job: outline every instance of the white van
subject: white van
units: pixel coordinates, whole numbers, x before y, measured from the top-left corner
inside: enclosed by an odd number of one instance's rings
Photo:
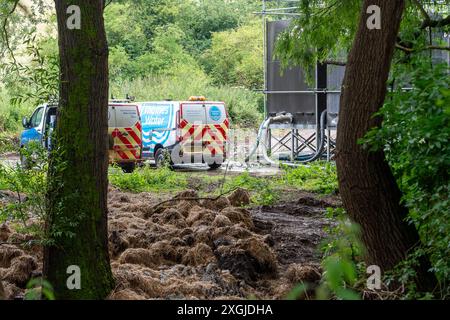
[[[108,113],[109,152],[109,162],[117,164],[126,172],[133,172],[137,163],[141,161],[142,139],[142,130],[138,106],[136,104],[128,103],[113,102],[109,104]]]
[[[211,169],[218,169],[226,159],[226,150],[230,121],[224,102],[208,101],[202,97],[192,97],[187,101],[162,101],[137,103],[141,116],[143,140],[142,147],[142,159],[154,159],[158,167],[170,164],[189,164],[206,163]]]
[[[127,102],[110,101],[108,110],[109,154],[109,162],[119,165],[126,172],[130,172],[134,170],[136,163],[141,160],[142,138],[142,131],[138,106]],[[22,122],[25,129],[21,134],[20,147],[24,148],[32,141],[39,142],[47,150],[51,150],[51,132],[56,125],[57,111],[57,103],[53,104],[44,104],[37,107],[30,118],[24,118]],[[27,159],[21,157],[22,165],[27,166]]]

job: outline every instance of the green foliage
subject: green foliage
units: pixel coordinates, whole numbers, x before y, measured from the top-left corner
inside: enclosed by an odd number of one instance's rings
[[[26,288],[27,290],[24,297],[24,300],[43,300],[41,299],[50,300],[55,300],[54,290],[52,285],[47,281],[42,279],[43,278],[35,278],[30,280],[27,284]]]
[[[8,138],[10,139],[13,135],[17,133],[21,127],[21,119],[25,116],[29,116],[32,109],[32,104],[28,102],[18,105],[13,105],[10,100],[11,100],[11,96],[8,90],[0,87],[0,133],[2,136],[0,139],[1,140]]]
[[[152,51],[141,55],[134,59],[127,53],[126,49],[120,46],[112,47],[109,59],[111,82],[120,84],[127,79],[136,79],[148,77],[150,75],[156,76],[161,75],[171,76],[172,75],[178,75],[179,70],[191,70],[191,77],[195,77],[202,72],[198,63],[182,48],[181,41],[184,37],[184,33],[177,26],[171,25],[167,26],[157,28],[155,32]]]
[[[187,181],[186,177],[171,170],[169,168],[153,169],[149,167],[142,167],[144,168],[139,168],[132,173],[125,173],[118,168],[111,169],[109,173],[109,179],[111,184],[122,190],[134,192],[161,192],[176,191],[184,189],[187,185]]]
[[[360,233],[361,231],[358,225],[352,223],[343,208],[327,208],[326,217],[331,220],[336,222],[336,224],[325,229],[328,236],[321,248],[325,258],[331,256],[338,254],[351,260],[356,262],[360,258],[363,256],[364,252],[363,246],[359,239]]]
[[[449,72],[441,67],[431,67],[430,52],[426,48],[430,43],[428,28],[420,28],[425,18],[416,1],[408,1],[397,42],[415,52],[406,54],[400,50],[396,51],[390,85],[394,88],[413,87],[413,91],[408,92],[397,90],[389,96],[383,109],[377,116],[383,117],[384,121],[381,130],[372,130],[364,140],[372,149],[383,149],[392,168],[404,195],[403,201],[410,211],[409,222],[416,226],[421,236],[423,246],[410,256],[399,268],[400,282],[410,286],[404,281],[413,281],[412,268],[419,255],[431,256],[434,271],[438,277],[442,288],[448,290],[450,263],[448,258],[450,254],[450,227],[449,223],[450,205],[449,162],[450,156],[448,144],[449,138]],[[277,44],[276,53],[285,66],[292,63],[302,66],[310,74],[310,79],[317,61],[332,60],[341,60],[350,49],[355,33],[362,2],[357,0],[346,1],[322,0],[302,0],[299,9],[300,17],[293,22],[290,30],[282,34]],[[450,0],[426,3],[425,9],[433,12],[432,19],[448,16]],[[433,33],[449,34],[450,26],[434,28]],[[437,45],[448,46],[448,44],[433,42]]]
[[[318,161],[307,165],[299,166],[295,168],[285,166],[284,168],[285,172],[284,181],[289,185],[297,187],[303,190],[327,194],[337,193],[338,189],[338,185],[336,167],[334,163]]]
[[[109,45],[109,65],[111,93],[118,98],[129,94],[143,100],[158,100],[170,98],[176,100],[184,100],[193,95],[204,95],[213,100],[226,101],[235,125],[254,127],[262,120],[263,96],[243,88],[260,88],[262,79],[261,26],[254,23],[245,24],[255,17],[251,14],[260,6],[259,0],[223,0],[203,1],[181,0],[119,0],[108,4],[105,10],[105,24]],[[19,64],[8,61],[2,65],[1,74],[4,94],[0,94],[0,130],[3,125],[8,132],[20,130],[20,120],[23,115],[29,115],[31,107],[48,100],[58,94],[59,67],[57,42],[54,36],[56,32],[56,23],[54,15],[41,16],[39,21],[47,24],[46,29],[48,35],[36,37],[36,32],[25,28],[21,32],[21,43],[24,50],[16,50],[16,54],[28,56],[27,63]],[[214,35],[218,35],[214,51],[220,58],[203,53],[211,47]],[[226,30],[232,30],[229,35],[235,37],[236,41],[226,39]],[[12,16],[11,25],[18,26],[21,21],[15,21],[16,15]],[[225,68],[226,63],[231,63],[234,68]],[[220,50],[220,45],[226,45],[227,50]],[[15,108],[11,108],[7,99],[11,101]],[[229,57],[225,51],[234,53]]]
[[[321,249],[323,253],[322,263],[323,275],[319,286],[315,288],[315,299],[320,300],[336,299],[341,300],[360,300],[361,297],[358,291],[358,286],[361,280],[365,278],[362,268],[364,264],[360,262],[364,252],[364,248],[360,241],[360,229],[358,225],[352,223],[342,208],[327,208],[326,217],[334,222],[333,226],[326,228],[327,237],[322,243]],[[308,283],[301,283],[292,290],[286,298],[290,300],[302,298],[308,290],[312,290],[312,284]]]
[[[18,144],[15,138],[16,137],[11,137],[10,134],[4,132],[0,132],[0,155],[4,153],[12,152],[16,150],[17,150],[17,144]]]
[[[299,9],[300,17],[294,20],[289,30],[281,34],[276,44],[275,54],[281,61],[284,68],[292,64],[303,66],[311,83],[317,61],[332,60],[341,60],[350,47],[352,43],[357,26],[357,22],[360,14],[362,3],[360,0],[337,1],[333,0],[302,0],[299,4]]]
[[[105,11],[107,33],[110,45],[110,53],[109,60],[110,68],[111,92],[115,98],[130,94],[138,100],[154,101],[167,99],[176,100],[184,100],[193,95],[204,95],[210,100],[217,100],[226,102],[231,117],[235,125],[255,127],[262,119],[263,107],[263,96],[244,88],[260,88],[262,79],[262,41],[261,26],[253,23],[239,27],[248,17],[250,12],[256,8],[257,2],[252,0],[240,1],[193,1],[187,0],[169,1],[141,0],[131,4],[129,0],[110,4]]]
[[[333,0],[300,0],[298,12],[300,16],[292,21],[291,27],[280,35],[276,44],[275,54],[285,68],[293,64],[301,66],[306,70],[307,80],[312,83],[316,63],[331,60],[345,62],[356,32],[363,1],[358,0],[337,1]],[[408,1],[403,18],[399,38],[400,43],[417,48],[424,48],[428,43],[428,31],[420,28],[424,18],[421,11],[414,1]],[[449,14],[449,0],[425,4],[426,9],[444,17]],[[449,25],[440,31],[449,33]]]
[[[33,34],[28,34],[22,44],[25,45],[24,54],[31,60],[26,64],[18,64],[12,63],[4,65],[2,71],[4,73],[0,90],[0,132],[4,131],[7,139],[1,139],[5,142],[14,140],[17,136],[18,131],[22,129],[21,120],[24,116],[29,117],[32,110],[39,104],[55,98],[58,92],[59,72],[59,66],[56,43],[56,39],[52,38],[35,40]],[[0,141],[0,151],[11,151],[12,147],[11,143],[6,149],[1,147],[2,143]]]
[[[351,222],[343,209],[333,209],[329,208],[327,211],[327,217],[338,223],[334,226],[326,229],[328,237],[324,242],[322,248],[324,255],[322,262],[322,266],[324,270],[322,284],[317,290],[318,299],[328,299],[332,293],[339,299],[348,300],[357,300],[361,299],[354,289],[360,276],[358,272],[357,264],[363,254],[363,247],[360,241],[360,230],[359,226]]]
[[[426,251],[431,257],[433,268],[440,280],[447,284],[450,279],[450,262],[448,258],[450,254],[450,202],[449,198],[450,190],[450,123],[450,79],[448,75],[448,66],[439,65],[431,68],[429,60],[417,57],[410,64],[400,65],[395,69],[395,74],[399,88],[410,82],[413,91],[406,91],[398,90],[391,94],[381,111],[378,115],[383,117],[384,121],[381,129],[371,131],[364,141],[374,149],[383,148],[404,195],[402,200],[410,210],[409,221],[415,224],[419,231]]]
[[[18,199],[16,202],[7,203],[4,207],[0,207],[0,224],[7,221],[20,222],[19,231],[33,235],[38,240],[44,239],[43,223],[46,214],[45,209],[45,196],[47,185],[46,171],[48,166],[47,161],[47,155],[43,148],[36,144],[30,144],[28,148],[21,151],[23,156],[33,160],[34,165],[32,169],[24,168],[17,164],[14,168],[0,163],[0,190],[9,190],[15,193]],[[29,218],[34,218],[38,223],[29,223]]]
[[[212,45],[210,49],[206,51],[203,57],[203,63],[207,72],[212,77],[214,84],[240,86],[248,88],[261,89],[263,86],[263,46],[262,39],[263,37],[261,24],[259,20],[255,20],[234,30],[230,30],[214,33],[212,39]]]
[[[126,12],[130,15],[130,22],[136,25],[139,25],[143,32],[146,38],[145,45],[145,51],[151,50],[153,46],[152,44],[157,28],[164,27],[170,24],[174,24],[178,18],[181,10],[180,6],[191,0],[136,0],[132,1],[128,0],[119,1],[128,5],[132,9]],[[106,11],[111,10],[116,3],[113,3],[107,7]],[[122,36],[123,32],[121,32]]]
[[[257,6],[257,1],[253,0],[230,0],[226,1],[220,0],[200,0],[198,1],[185,1],[181,8],[179,17],[177,23],[181,29],[186,31],[185,46],[190,53],[195,55],[202,52],[211,46],[211,37],[213,33],[236,28],[244,21],[246,21]]]
[[[23,53],[30,61],[26,64],[16,64],[12,63],[4,68],[7,73],[4,79],[4,83],[6,87],[11,94],[11,104],[18,106],[28,103],[36,105],[53,99],[58,95],[59,81],[59,59],[57,47],[57,40],[51,37],[38,40],[35,39],[35,35],[31,34],[24,40],[23,44],[26,48]]]
[[[251,199],[252,202],[257,205],[271,205],[275,203],[279,198],[279,196],[270,180],[264,178],[251,176],[248,172],[244,173],[234,177],[229,181],[226,182],[224,186],[224,190],[230,190],[234,189],[238,187],[243,188],[252,192],[253,193]]]
[[[114,3],[114,2],[107,6],[104,15],[106,33],[107,31],[108,45],[113,49],[123,49],[126,55],[131,58],[135,58],[143,54],[147,48],[146,44],[147,42],[147,38],[144,32],[142,25],[135,20],[136,12],[131,2],[119,3]]]

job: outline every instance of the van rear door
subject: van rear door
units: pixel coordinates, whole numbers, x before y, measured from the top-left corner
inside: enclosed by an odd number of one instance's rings
[[[207,134],[204,135],[205,152],[209,153],[214,156],[217,155],[225,155],[225,150],[226,142],[228,138],[229,121],[227,113],[225,107],[225,103],[206,103],[205,105],[207,121]]]
[[[181,118],[189,123],[194,124],[202,125],[206,124],[206,112],[203,103],[184,103],[183,105],[182,103],[181,114]]]
[[[113,145],[113,161],[119,163],[138,161],[141,157],[142,131],[138,107],[130,104],[131,105],[112,105],[109,109],[111,117],[110,121],[114,124],[112,131]]]
[[[205,127],[207,123],[205,106],[203,102],[197,103],[192,102],[188,102],[181,105],[181,109],[180,123],[182,143],[184,152],[202,154],[203,152],[203,136]]]

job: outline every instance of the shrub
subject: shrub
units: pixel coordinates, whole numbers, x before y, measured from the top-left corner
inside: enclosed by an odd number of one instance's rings
[[[382,148],[396,177],[403,194],[403,202],[409,209],[409,222],[415,224],[422,239],[423,246],[420,250],[431,257],[433,268],[441,282],[447,286],[450,279],[450,213],[450,144],[450,79],[448,75],[448,66],[444,65],[430,67],[430,62],[422,59],[415,59],[408,65],[399,66],[396,71],[396,75],[399,80],[398,87],[408,84],[412,87],[412,91],[397,91],[391,94],[379,115],[384,117],[382,128],[378,130],[372,130],[362,142],[374,149]]]
[[[313,163],[295,168],[285,167],[286,174],[284,178],[286,183],[292,186],[298,187],[304,190],[326,194],[337,193],[338,189],[337,173],[335,164],[328,162],[315,162]]]
[[[43,223],[45,219],[46,212],[45,207],[45,194],[47,190],[47,170],[48,166],[47,159],[47,154],[41,146],[30,144],[28,148],[21,150],[27,158],[33,157],[34,167],[29,169],[22,168],[18,163],[13,167],[2,164],[0,164],[0,190],[9,190],[13,192],[17,195],[17,201],[7,203],[2,206],[0,202],[0,224],[6,221],[19,222],[19,232],[32,234],[38,240],[43,240],[44,236]],[[29,224],[29,218],[34,218],[35,222]]]

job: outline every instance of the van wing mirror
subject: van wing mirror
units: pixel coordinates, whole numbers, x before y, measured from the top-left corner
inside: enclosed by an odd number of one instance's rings
[[[29,121],[27,117],[23,117],[22,120],[22,124],[24,128],[29,128]]]

